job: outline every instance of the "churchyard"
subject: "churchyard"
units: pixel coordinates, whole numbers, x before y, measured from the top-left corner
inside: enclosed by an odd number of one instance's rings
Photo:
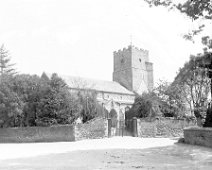
[[[51,4],[47,1],[30,1],[30,3],[23,1],[19,4],[4,2],[0,7],[2,25],[0,29],[0,90],[0,169],[6,170],[19,169],[45,170],[86,169],[91,170],[110,169],[155,169],[159,170],[174,169],[197,169],[212,170],[212,37],[211,32],[212,6],[211,1],[198,1],[186,0],[182,2],[171,0],[155,0],[135,1],[114,1],[102,2],[92,0],[92,3],[84,2],[65,2],[59,3],[55,1]],[[74,76],[62,75],[76,73],[76,69],[85,75],[90,75],[100,79],[82,78],[78,73]],[[134,39],[130,35],[130,41],[125,39],[130,30],[136,35]],[[11,55],[16,60],[18,68],[12,61]],[[12,7],[15,12],[11,13],[8,7]],[[111,80],[106,77],[110,73]]]

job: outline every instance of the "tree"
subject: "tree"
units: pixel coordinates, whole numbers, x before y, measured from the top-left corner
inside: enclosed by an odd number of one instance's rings
[[[1,82],[0,91],[0,127],[28,126],[50,126],[54,124],[70,124],[74,122],[77,118],[82,117],[84,122],[94,118],[101,115],[102,107],[99,106],[96,97],[96,92],[88,90],[82,91],[78,94],[71,93],[69,88],[65,82],[56,74],[53,74],[50,79],[44,72],[41,77],[34,75],[21,74],[13,75],[7,74]]]
[[[52,124],[68,124],[72,123],[75,119],[75,115],[73,113],[72,103],[74,102],[72,97],[65,82],[56,74],[52,74],[50,80],[44,73],[41,77],[41,83],[40,81],[41,86],[39,91],[40,97],[38,104],[37,114],[38,116],[36,120],[36,123],[43,126],[48,126]]]
[[[41,97],[41,93],[43,95],[42,91],[41,84],[39,76],[36,75],[21,74],[14,76],[14,78],[12,84],[12,88],[14,92],[18,95],[20,99],[23,103],[23,120],[24,126],[36,126],[36,121],[38,114],[38,105],[42,96]]]
[[[15,69],[11,67],[15,66],[13,65],[15,64],[10,64],[9,52],[5,49],[4,45],[3,44],[0,48],[0,76],[2,76],[4,74],[13,74],[15,73]]]
[[[101,112],[102,112],[102,106],[99,105],[97,99],[96,100],[97,94],[94,90],[84,89],[85,90],[78,91],[77,95],[79,100],[78,101],[81,106],[80,117],[82,117],[82,119],[83,123],[84,123],[96,117],[103,116]]]
[[[178,10],[179,9],[182,13],[184,13],[188,16],[195,20],[201,18],[199,17],[206,19],[212,19],[212,2],[209,0],[187,0],[185,3],[181,4],[180,3],[176,6]]]
[[[72,123],[77,118],[77,114],[79,114],[79,109],[77,109],[77,99],[72,96],[66,84],[57,74],[53,74],[50,79],[44,74],[40,77],[35,75],[31,76],[32,75],[25,75],[15,75],[13,83],[13,91],[16,92],[23,103],[23,121],[24,126],[49,126],[53,124],[68,124]]]
[[[179,10],[183,13],[184,13],[191,18],[195,20],[201,18],[199,17],[206,19],[212,19],[212,4],[210,0],[184,0],[183,3],[179,3],[179,1],[171,0],[145,0],[151,7],[154,6],[164,6],[169,8],[170,9],[174,9],[174,8]]]
[[[204,123],[203,126],[206,127],[212,127],[212,109],[210,105],[209,108],[207,110],[206,118]]]
[[[212,4],[211,0],[186,0],[182,1],[185,3],[179,3],[179,1],[171,0],[144,0],[151,6],[149,7],[156,6],[162,6],[166,7],[170,10],[176,9],[180,11],[182,14],[186,14],[186,16],[190,17],[193,21],[201,19],[202,20],[211,20],[212,18]],[[188,40],[192,40],[193,42],[193,37],[201,32],[205,26],[204,24],[201,24],[198,29],[194,30],[191,31],[191,32],[184,35],[184,38]],[[212,38],[209,36],[205,36],[201,38],[203,43],[207,48],[211,49],[212,47]]]
[[[210,21],[212,18],[212,1],[210,0],[186,0],[183,4],[177,3],[179,4],[174,3],[174,0],[144,0],[150,4],[150,6],[160,6],[160,5],[168,7],[170,9],[178,9],[180,12],[185,14],[193,20],[191,21],[199,20],[206,21],[206,20]],[[207,66],[202,66],[203,69],[209,67],[209,69],[212,69],[212,53],[210,51],[210,55],[211,57],[206,57],[208,56],[208,52],[211,48],[212,50],[212,35],[207,35],[202,37],[202,43],[204,47],[203,49],[204,51],[204,55],[198,60],[201,62],[205,61],[205,58],[210,58],[210,64]],[[200,33],[204,29],[205,25],[203,24],[201,25],[200,25],[198,30],[194,30],[191,32],[185,35],[184,36],[185,39],[194,41],[194,36]],[[211,115],[212,110],[210,108],[207,112],[207,120],[209,120]],[[212,82],[212,76],[208,75],[211,79],[211,84]],[[211,95],[212,93],[212,84],[211,86]],[[194,97],[192,97],[193,95],[191,97],[193,101],[194,99]],[[197,110],[196,113],[198,113]],[[199,102],[194,102],[197,103]]]
[[[191,56],[189,62],[185,63],[184,67],[180,69],[178,74],[175,79],[173,83],[180,86],[182,90],[182,93],[186,93],[187,99],[192,101],[192,104],[194,108],[194,113],[197,118],[203,119],[205,116],[206,109],[205,105],[207,104],[207,98],[210,91],[210,80],[207,75],[207,70],[204,68],[198,67],[197,63],[195,62],[201,57],[199,56]]]
[[[81,118],[83,123],[84,123],[96,117],[99,117],[106,116],[102,114],[107,112],[105,108],[101,107],[103,106],[99,104],[97,100],[97,93],[94,89],[95,84],[91,84],[86,81],[79,78],[76,78],[72,80],[71,84],[73,85],[74,89],[71,90],[72,95],[76,97],[76,102],[80,111],[79,119],[80,118]]]
[[[154,90],[160,100],[160,109],[162,113],[163,113],[165,117],[182,117],[186,115],[186,109],[184,104],[185,102],[185,95],[186,94],[182,93],[182,87],[181,87],[178,85],[164,81],[160,81],[160,82],[158,85]]]
[[[12,77],[11,76],[9,77],[8,75],[7,79],[3,79],[0,86],[0,127],[11,127],[22,126],[23,124],[22,120],[23,114],[23,103],[17,94],[17,93],[14,92],[11,85],[12,81]]]
[[[137,117],[141,118],[152,117],[161,116],[162,114],[159,108],[160,102],[160,100],[154,92],[149,92],[151,93],[144,93],[141,95],[136,96],[134,103],[127,116],[128,118],[129,119],[133,117]]]
[[[48,82],[50,80],[46,73],[44,71],[41,76],[41,80],[46,81],[44,82]]]

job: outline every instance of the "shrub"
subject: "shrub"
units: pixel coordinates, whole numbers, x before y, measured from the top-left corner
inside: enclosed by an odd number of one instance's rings
[[[205,122],[203,126],[206,127],[212,127],[212,108],[209,107],[207,110]]]
[[[185,143],[185,139],[184,138],[180,138],[178,141],[178,143]]]

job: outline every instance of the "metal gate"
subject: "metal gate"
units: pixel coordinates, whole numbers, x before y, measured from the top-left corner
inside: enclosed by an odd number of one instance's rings
[[[121,120],[117,121],[116,127],[115,130],[112,126],[112,124],[111,119],[108,119],[108,137],[115,136],[130,136],[137,137],[137,120],[136,118],[132,118],[132,119]],[[115,131],[115,132],[112,131],[116,130]]]

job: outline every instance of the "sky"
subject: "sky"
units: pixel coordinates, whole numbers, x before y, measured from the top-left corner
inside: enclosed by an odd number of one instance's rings
[[[190,54],[201,52],[201,48],[199,44],[194,44],[183,39],[182,35],[195,27],[191,20],[185,17],[177,11],[169,11],[165,8],[161,7],[150,8],[141,0],[58,0],[2,0],[0,8],[0,44],[4,44],[6,48],[10,52],[11,62],[16,63],[16,67],[19,73],[34,74],[40,75],[44,72],[51,73],[55,72],[59,74],[106,80],[112,80],[113,64],[113,52],[128,46],[132,42],[133,45],[149,51],[150,61],[154,63],[154,78],[156,83],[160,79],[171,81],[175,78],[177,70],[189,59]]]

